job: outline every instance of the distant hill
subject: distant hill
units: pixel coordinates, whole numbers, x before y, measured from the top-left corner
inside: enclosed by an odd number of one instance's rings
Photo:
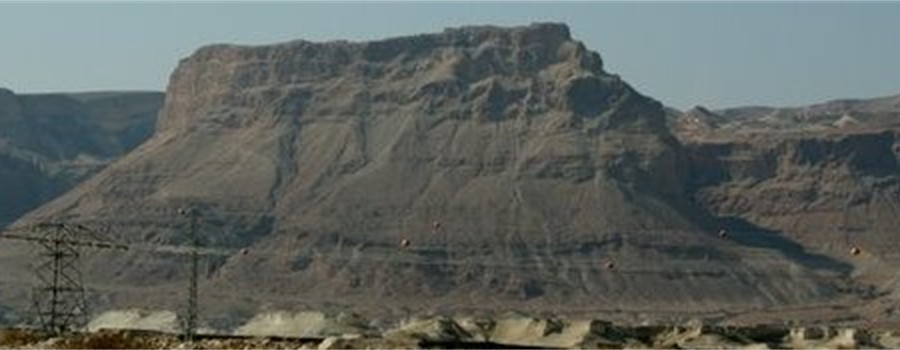
[[[730,137],[741,135],[768,133],[847,133],[900,128],[900,95],[867,99],[841,99],[805,106],[784,108],[760,106],[737,107],[711,111],[701,105],[683,113],[674,111],[669,114],[669,120],[675,132],[683,136],[689,135],[693,139],[703,138]],[[697,130],[699,125],[710,123],[714,124]]]
[[[7,223],[24,213],[63,193],[141,143],[153,133],[157,114],[163,103],[164,94],[157,92],[114,92],[71,94],[32,94],[18,95],[8,90],[0,89],[0,192],[5,196],[0,203],[0,223]]]

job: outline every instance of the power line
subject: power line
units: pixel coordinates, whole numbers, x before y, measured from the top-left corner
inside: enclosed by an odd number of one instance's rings
[[[189,254],[191,258],[191,276],[188,289],[189,298],[187,312],[183,316],[186,322],[185,336],[191,342],[196,334],[197,320],[199,261],[199,255],[229,255],[234,253],[235,249],[211,248],[204,249],[200,247],[198,234],[199,214],[190,214],[190,230],[191,246],[155,245],[128,245],[114,242],[107,239],[96,230],[88,227],[84,223],[60,222],[44,222],[19,226],[0,231],[0,238],[35,243],[43,250],[38,256],[39,260],[33,272],[37,283],[32,292],[33,306],[38,322],[47,333],[57,335],[63,334],[81,326],[86,322],[86,313],[85,290],[81,280],[82,274],[78,266],[82,248],[124,250],[134,250],[159,253]]]

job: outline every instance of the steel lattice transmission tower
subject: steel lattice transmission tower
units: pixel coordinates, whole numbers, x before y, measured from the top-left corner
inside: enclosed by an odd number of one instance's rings
[[[12,230],[3,234],[0,238],[30,241],[38,244],[39,251],[34,270],[37,285],[33,288],[32,295],[33,308],[39,323],[46,332],[58,335],[83,325],[86,320],[86,311],[85,292],[78,263],[81,256],[81,248],[86,247],[100,249],[128,249],[123,245],[113,244],[103,239],[94,231],[82,225],[59,223],[39,223],[23,229]],[[27,231],[31,234],[22,234]]]
[[[192,208],[179,209],[179,214],[188,218],[190,223],[189,232],[191,250],[190,251],[190,278],[188,288],[188,298],[186,308],[182,316],[183,322],[183,334],[185,341],[193,342],[197,332],[198,316],[198,290],[199,268],[199,253],[200,243],[198,231],[201,218],[200,212]]]

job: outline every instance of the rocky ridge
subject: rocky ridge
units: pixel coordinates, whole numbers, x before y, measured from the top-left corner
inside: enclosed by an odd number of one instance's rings
[[[28,211],[63,193],[147,139],[152,134],[156,120],[156,114],[162,105],[164,94],[149,92],[123,92],[68,94],[32,94],[18,95],[8,90],[0,89],[0,193],[4,193],[4,200],[0,204],[0,225],[6,225]]]
[[[805,106],[783,108],[760,106],[737,107],[712,111],[702,106],[697,106],[683,113],[674,110],[669,116],[670,125],[679,135],[710,139],[719,137],[730,138],[764,133],[791,134],[815,133],[826,134],[835,134],[869,132],[900,127],[900,95],[894,95],[868,99],[841,99]],[[691,132],[698,128],[703,129],[702,133]]]

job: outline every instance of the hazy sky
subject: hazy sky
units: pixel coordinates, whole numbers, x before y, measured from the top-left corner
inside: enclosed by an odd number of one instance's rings
[[[117,89],[163,90],[176,63],[202,45],[221,42],[259,44],[302,38],[317,41],[333,39],[366,40],[406,34],[440,31],[443,27],[471,24],[519,25],[537,21],[568,22],[574,36],[602,55],[607,70],[620,75],[640,91],[681,109],[697,104],[718,107],[753,104],[796,105],[844,97],[870,97],[900,93],[900,2],[890,3],[549,3],[451,3],[437,2],[415,3],[160,3],[0,3],[0,85],[21,92],[75,91]]]

